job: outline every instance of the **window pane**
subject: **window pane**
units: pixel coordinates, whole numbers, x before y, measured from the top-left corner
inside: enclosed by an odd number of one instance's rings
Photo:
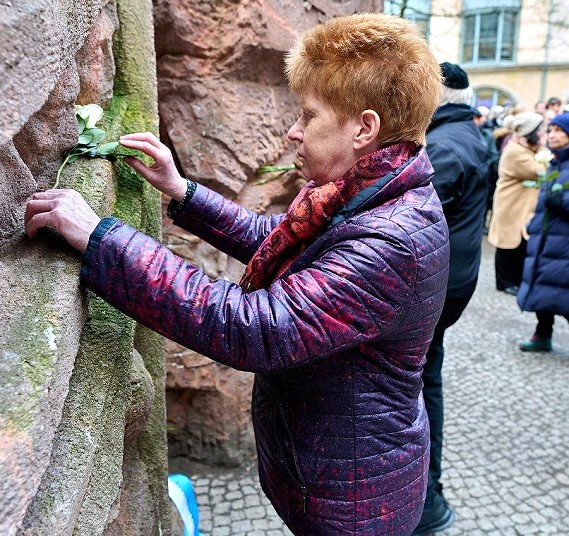
[[[486,106],[489,108],[496,103],[493,102],[494,96],[494,88],[476,88],[475,91],[475,98],[476,106]]]
[[[477,106],[483,105],[489,107],[496,105],[515,105],[516,101],[512,96],[500,89],[495,87],[479,87],[474,89],[475,95],[475,101]]]
[[[422,33],[425,38],[428,38],[429,20],[426,18],[408,18],[411,20],[418,26]]]
[[[480,34],[478,55],[478,59],[482,61],[485,60],[494,60],[496,56],[496,51],[499,14],[480,14]]]
[[[517,13],[511,12],[505,12],[503,15],[503,28],[501,48],[500,59],[503,60],[514,60],[514,48],[515,34],[517,19]]]
[[[403,17],[414,22],[419,28],[425,37],[428,38],[431,0],[385,0],[383,13],[399,16],[401,15],[401,11],[403,10]]]
[[[402,8],[404,11],[403,16],[408,19],[412,19],[413,14],[424,17],[430,13],[431,4],[431,0],[385,0],[383,12],[389,14],[400,15]]]
[[[521,0],[463,0],[463,10],[485,10],[499,8],[521,8]]]
[[[462,62],[472,62],[474,59],[473,50],[474,52],[475,25],[475,16],[465,16],[464,19],[463,47],[462,56]]]

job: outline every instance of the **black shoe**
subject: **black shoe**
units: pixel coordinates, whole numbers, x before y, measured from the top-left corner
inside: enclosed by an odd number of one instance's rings
[[[508,287],[504,289],[503,288],[503,292],[508,294],[510,295],[517,296],[519,289],[519,287],[517,286],[511,286],[513,287]]]
[[[424,536],[444,530],[451,526],[455,519],[455,515],[442,496],[437,496],[437,500],[429,507],[424,509],[421,519],[412,536]]]

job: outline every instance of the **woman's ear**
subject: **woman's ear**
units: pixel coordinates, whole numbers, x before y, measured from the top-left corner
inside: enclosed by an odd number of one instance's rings
[[[354,140],[354,150],[363,150],[371,148],[375,151],[376,147],[372,145],[377,143],[378,134],[380,130],[381,122],[379,115],[374,110],[366,109],[361,113],[358,124],[358,128]]]

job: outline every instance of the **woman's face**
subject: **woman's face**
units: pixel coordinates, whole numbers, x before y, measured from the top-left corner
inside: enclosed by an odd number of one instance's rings
[[[288,132],[288,139],[298,143],[297,156],[302,163],[302,171],[305,178],[314,181],[318,186],[339,178],[354,165],[358,157],[354,148],[354,139],[359,130],[359,124],[357,120],[351,119],[340,125],[335,112],[315,94],[311,93],[301,98],[302,114]]]
[[[561,149],[569,145],[569,137],[565,131],[556,125],[549,125],[547,132],[547,143],[550,149],[555,150]]]

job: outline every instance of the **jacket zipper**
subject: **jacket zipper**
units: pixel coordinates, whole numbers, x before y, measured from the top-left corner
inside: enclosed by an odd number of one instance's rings
[[[301,473],[297,455],[288,424],[286,420],[282,403],[279,403],[279,410],[284,426],[289,438],[291,446],[291,450],[297,475],[294,475],[286,463],[286,459],[283,451],[283,457],[287,471],[292,479],[299,487],[302,493],[302,501],[303,513],[306,513],[307,488],[303,480]]]

